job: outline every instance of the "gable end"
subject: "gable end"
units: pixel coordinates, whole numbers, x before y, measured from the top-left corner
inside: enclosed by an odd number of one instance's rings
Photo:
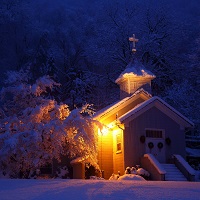
[[[121,123],[125,123],[126,124],[133,120],[133,119],[137,117],[143,113],[147,111],[154,106],[164,113],[169,117],[178,123],[181,127],[182,128],[187,127],[191,127],[195,125],[188,119],[168,104],[158,97],[154,97],[150,99],[143,103],[142,103],[131,110],[122,116],[118,119]]]

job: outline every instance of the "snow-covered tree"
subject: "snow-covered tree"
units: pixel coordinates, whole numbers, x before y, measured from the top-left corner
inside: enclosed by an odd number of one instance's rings
[[[168,12],[166,8],[164,9],[159,7],[157,8],[150,6],[145,13],[143,17],[143,26],[142,28],[143,32],[143,36],[141,39],[141,46],[142,46],[141,50],[142,60],[145,65],[155,74],[157,78],[153,82],[152,86],[155,94],[159,94],[163,93],[166,89],[172,85],[175,78],[174,68],[177,58],[171,53],[173,50],[173,28],[167,15]]]
[[[166,91],[166,95],[163,97],[166,101],[167,102],[175,108],[181,113],[187,117],[193,122],[194,122],[197,133],[199,131],[200,123],[199,115],[200,107],[199,101],[200,95],[199,91],[194,88],[191,84],[191,83],[187,81],[184,81],[178,84],[175,84]]]
[[[96,144],[97,138],[97,127],[101,126],[100,125],[99,122],[95,121],[91,118],[93,112],[90,108],[90,105],[86,104],[80,109],[75,109],[71,111],[70,115],[66,118],[64,122],[65,130],[67,133],[67,144],[71,157],[82,157],[88,161],[93,166],[98,169],[97,158],[97,142]],[[86,113],[87,117],[83,117]]]
[[[199,87],[199,81],[196,75],[199,71],[199,38],[198,1],[191,1],[189,4],[180,0],[164,0],[153,3],[148,0],[137,1],[127,0],[126,1],[114,0],[111,2],[105,0],[97,1],[85,0],[82,2],[57,0],[57,2],[44,0],[37,1],[13,0],[1,0],[0,13],[0,61],[1,71],[0,86],[2,86],[3,75],[5,70],[19,70],[21,66],[25,66],[29,63],[33,75],[36,79],[48,73],[55,81],[61,83],[60,90],[55,90],[47,93],[52,96],[58,101],[66,102],[71,107],[83,104],[88,99],[94,104],[97,109],[101,108],[118,99],[118,89],[113,82],[125,67],[129,61],[130,55],[130,45],[128,39],[134,32],[139,40],[136,46],[138,59],[142,58],[145,63],[146,68],[152,71],[157,76],[152,85],[154,94],[164,96],[166,91],[174,84],[186,79],[191,79],[191,85],[195,88]],[[77,72],[76,79],[68,73],[72,69],[76,72],[81,68],[81,72],[88,71],[80,78]],[[94,84],[88,83],[90,78]],[[184,76],[190,73],[190,77]],[[76,89],[80,87],[80,91]]]
[[[66,155],[75,158],[78,156],[87,157],[90,163],[97,167],[96,152],[96,143],[95,128],[98,124],[89,117],[83,117],[82,112],[89,113],[89,106],[85,106],[80,110],[74,110],[71,112],[66,104],[59,104],[54,100],[46,98],[45,93],[49,89],[53,89],[54,85],[59,85],[53,81],[48,75],[37,79],[35,83],[30,84],[28,80],[28,71],[21,70],[20,72],[9,72],[7,82],[8,86],[2,89],[1,94],[3,106],[2,105],[1,111],[0,155],[1,157],[0,165],[0,169],[4,174],[8,174],[12,177],[19,177],[19,173],[23,177],[28,177],[30,173],[47,164],[52,162],[53,159],[60,161],[62,155]]]

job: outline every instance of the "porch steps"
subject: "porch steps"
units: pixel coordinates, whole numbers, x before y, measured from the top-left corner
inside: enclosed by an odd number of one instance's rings
[[[187,181],[186,177],[182,174],[180,170],[174,165],[176,164],[161,164],[162,166],[165,170],[166,171],[165,178],[166,181]]]

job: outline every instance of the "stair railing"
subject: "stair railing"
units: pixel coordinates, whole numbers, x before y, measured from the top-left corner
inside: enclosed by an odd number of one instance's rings
[[[181,155],[175,155],[174,153],[173,157],[174,163],[176,166],[183,174],[187,179],[189,181],[195,181],[195,171],[186,161]]]
[[[141,160],[142,167],[146,169],[146,170],[150,172],[151,175],[150,176],[151,179],[154,180],[164,181],[165,180],[165,176],[166,172],[162,166],[159,162],[153,155],[148,153],[149,154],[144,154],[144,155]]]

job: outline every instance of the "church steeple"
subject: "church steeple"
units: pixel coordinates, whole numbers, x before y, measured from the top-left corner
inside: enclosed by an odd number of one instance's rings
[[[126,67],[126,68],[120,75],[116,80],[115,82],[120,85],[120,99],[122,99],[134,93],[139,89],[142,88],[148,92],[151,93],[151,80],[153,80],[156,76],[145,68],[136,58],[134,58],[135,55],[132,55],[132,58],[130,62]],[[129,38],[129,41],[133,42],[133,46],[132,50],[133,54],[135,54],[136,51],[135,46],[135,42],[137,42],[139,40],[135,38],[135,35],[134,34],[132,38]]]

